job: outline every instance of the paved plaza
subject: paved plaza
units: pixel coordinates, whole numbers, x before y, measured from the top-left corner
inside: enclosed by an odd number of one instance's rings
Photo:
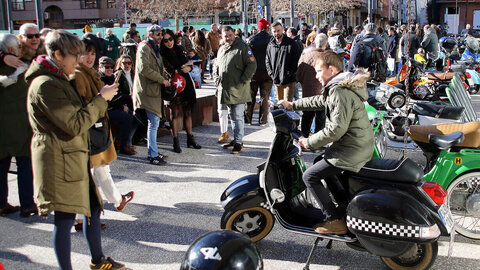
[[[220,196],[223,190],[237,178],[256,172],[256,166],[266,158],[273,135],[269,128],[256,125],[246,126],[243,152],[239,155],[233,155],[216,143],[219,133],[218,122],[208,125],[195,128],[194,132],[198,143],[204,147],[200,150],[186,149],[186,136],[184,132],[179,136],[183,152],[179,154],[172,152],[172,136],[162,136],[158,143],[161,153],[169,155],[168,166],[156,166],[146,163],[146,146],[137,146],[138,155],[132,156],[119,155],[118,160],[112,163],[111,168],[113,177],[120,192],[125,193],[131,190],[135,191],[135,199],[121,212],[115,211],[113,205],[107,203],[102,218],[107,227],[102,234],[104,254],[126,264],[129,269],[158,269],[162,270],[179,269],[183,256],[190,243],[203,233],[220,228],[220,221],[223,211],[220,205]],[[45,219],[39,217],[22,218],[16,213],[7,217],[0,217],[0,261],[6,269],[57,269],[57,264],[52,246],[53,215]],[[283,270],[302,269],[314,239],[286,231],[277,223],[270,234],[258,244],[267,270]],[[332,250],[321,248],[317,250],[310,269],[387,269],[379,258],[370,254],[349,249],[345,244],[334,242]],[[432,269],[480,269],[480,242],[457,236],[452,256],[448,258],[448,238],[441,238],[439,242],[439,255]],[[74,269],[88,269],[89,257],[87,244],[82,234],[72,230],[72,261]],[[19,205],[16,184],[16,176],[12,174],[9,179],[9,202],[15,205]],[[315,154],[306,151],[304,157],[308,165],[314,160]],[[473,96],[477,112],[480,105],[480,96]],[[412,157],[421,162],[421,153],[412,153]]]

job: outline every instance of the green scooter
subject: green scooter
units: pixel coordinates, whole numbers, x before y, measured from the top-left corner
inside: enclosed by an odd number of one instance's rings
[[[479,240],[480,236],[480,122],[470,122],[465,124],[459,123],[449,123],[426,126],[416,125],[410,126],[408,134],[423,152],[427,161],[425,168],[423,180],[439,183],[448,191],[448,204],[455,222],[455,228],[458,233],[466,237]],[[373,107],[366,105],[367,112],[372,123],[373,132],[377,138],[382,128],[382,121],[387,112],[378,111]],[[376,141],[375,150],[372,158],[383,158],[385,152],[383,144]]]

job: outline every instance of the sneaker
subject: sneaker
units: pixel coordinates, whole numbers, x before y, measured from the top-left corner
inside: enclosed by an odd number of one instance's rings
[[[167,164],[165,160],[162,157],[158,156],[156,157],[148,157],[148,162],[149,160],[150,164],[157,165],[165,165]]]
[[[112,259],[113,258],[107,257],[102,257],[101,262],[97,264],[90,263],[90,269],[96,269],[115,270],[121,270],[125,269],[125,265],[117,262]]]
[[[38,215],[38,211],[37,206],[35,203],[32,207],[25,209],[20,209],[20,216],[25,218],[34,215]]]
[[[328,234],[341,235],[346,234],[348,230],[347,229],[346,223],[344,219],[339,219],[335,220],[327,221],[326,222],[319,224],[315,225],[314,228],[315,232],[319,233],[320,234]]]
[[[221,143],[225,143],[230,136],[229,135],[228,131],[222,134],[221,135],[218,140],[219,145]]]
[[[241,151],[243,147],[243,144],[241,143],[235,143],[232,150],[232,154],[239,154]]]
[[[233,149],[234,145],[235,145],[235,141],[231,141],[230,143],[226,144],[225,144],[222,146],[224,150],[225,149]]]
[[[133,198],[134,197],[134,193],[135,192],[131,191],[126,194],[122,195],[122,199],[118,207],[116,207],[117,212],[118,211],[122,211],[126,206]]]
[[[4,216],[18,211],[20,210],[20,207],[18,206],[13,206],[8,203],[7,203],[5,207],[1,208],[0,209],[0,216]]]

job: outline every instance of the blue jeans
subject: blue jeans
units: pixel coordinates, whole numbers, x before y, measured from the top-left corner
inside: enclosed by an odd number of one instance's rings
[[[26,209],[30,208],[34,205],[33,194],[33,177],[32,166],[30,157],[16,157],[17,171],[18,175],[17,179],[19,196],[21,208]],[[8,173],[12,157],[7,157],[0,160],[0,208],[5,207],[7,203],[8,191]]]
[[[243,138],[244,134],[244,127],[245,123],[244,119],[245,105],[244,103],[242,104],[229,104],[227,105],[228,109],[232,122],[232,127],[234,134],[234,140],[238,143],[242,143]]]
[[[148,149],[148,157],[152,157],[153,158],[158,156],[157,137],[157,131],[159,126],[160,118],[160,117],[153,113],[146,110],[148,121],[147,141]]]
[[[132,146],[132,139],[137,127],[137,123],[136,122],[131,114],[117,109],[111,109],[113,110],[108,110],[108,114],[110,122],[115,124],[119,126],[121,130],[120,139],[120,144],[123,146]]]

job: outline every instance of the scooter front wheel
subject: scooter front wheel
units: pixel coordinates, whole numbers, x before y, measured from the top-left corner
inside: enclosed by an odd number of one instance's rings
[[[224,229],[236,231],[243,233],[249,236],[253,242],[257,242],[267,236],[272,229],[274,224],[274,219],[273,214],[269,211],[261,207],[255,207],[251,208],[232,211],[227,211],[222,215],[221,222],[221,228]]]
[[[403,254],[399,256],[390,258],[388,257],[381,257],[382,261],[391,269],[396,270],[420,270],[429,269],[433,264],[438,254],[438,242],[436,241],[432,243],[428,243],[416,244],[410,249]]]
[[[455,229],[459,234],[472,239],[480,240],[480,210],[478,206],[480,203],[480,172],[472,172],[460,176],[451,183],[447,188],[448,198],[448,205],[455,223]]]

